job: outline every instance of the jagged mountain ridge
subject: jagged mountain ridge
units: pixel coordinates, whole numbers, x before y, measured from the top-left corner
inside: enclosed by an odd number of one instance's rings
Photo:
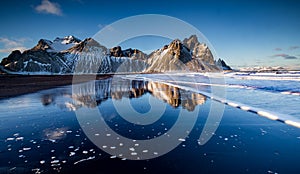
[[[191,53],[193,58],[199,58],[201,61],[206,62],[210,64],[214,64],[214,59],[211,59],[213,56],[210,50],[206,44],[204,43],[200,43],[196,35],[191,35],[190,38],[185,38],[182,43],[183,43],[183,45],[190,49]]]
[[[36,46],[31,49],[27,50],[22,53],[17,50],[12,52],[8,57],[3,59],[0,65],[0,69],[9,73],[41,73],[61,74],[72,73],[103,73],[126,72],[157,72],[180,71],[193,71],[197,72],[210,71],[219,71],[220,69],[214,59],[208,47],[204,44],[200,44],[196,36],[192,35],[190,38],[186,39],[182,42],[177,39],[160,49],[155,51],[148,55],[137,49],[128,48],[124,50],[119,46],[109,49],[99,43],[91,38],[80,40],[73,36],[67,36],[63,38],[57,38],[52,41],[44,39],[41,39]]]
[[[60,52],[68,49],[80,43],[81,41],[82,40],[75,38],[77,37],[71,36],[67,36],[63,38],[56,37],[53,41],[52,41],[44,39],[40,39],[37,45],[30,50],[36,51],[40,50],[44,50],[48,52]]]
[[[186,39],[182,42],[180,40],[176,39],[169,44],[158,50],[157,50],[150,54],[148,61],[149,65],[150,65],[146,72],[158,72],[181,71],[203,72],[208,71],[220,71],[220,67],[218,67],[215,63],[213,56],[207,46],[199,43],[196,36],[192,35],[190,38]]]

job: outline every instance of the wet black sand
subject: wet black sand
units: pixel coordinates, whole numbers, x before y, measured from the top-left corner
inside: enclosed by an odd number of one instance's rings
[[[0,75],[0,99],[17,96],[19,95],[36,92],[41,90],[48,89],[60,86],[69,85],[73,84],[73,75]],[[109,77],[112,75],[99,75],[95,76],[91,75],[81,75],[79,79],[78,77],[76,78],[81,80],[76,82],[76,83],[85,82],[92,80],[98,79],[104,79]]]

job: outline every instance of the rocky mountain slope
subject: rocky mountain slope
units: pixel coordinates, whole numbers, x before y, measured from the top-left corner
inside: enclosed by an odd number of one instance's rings
[[[23,74],[58,74],[81,73],[87,74],[94,73],[134,72],[144,72],[148,73],[155,72],[184,71],[202,72],[207,71],[220,71],[223,64],[215,61],[211,52],[206,45],[200,43],[194,34],[190,37],[181,41],[177,39],[162,48],[155,51],[148,55],[137,49],[128,48],[124,50],[119,46],[114,47],[109,49],[99,43],[92,38],[88,38],[82,41],[73,36],[69,36],[62,38],[57,38],[52,41],[44,39],[41,39],[36,46],[31,49],[27,50],[22,53],[17,50],[13,51],[7,58],[4,58],[0,64],[0,70],[8,73]]]
[[[158,50],[150,54],[148,61],[149,67],[146,71],[149,72],[158,72],[179,71],[190,71],[194,72],[215,71],[219,71],[220,69],[215,63],[214,59],[212,54],[208,48],[205,44],[200,44],[197,39],[196,35],[192,35],[190,38],[186,39],[182,42],[177,39],[173,41],[169,44]]]
[[[189,37],[191,38],[187,38],[182,41],[183,45],[187,47],[191,52],[193,58],[197,58],[204,62],[211,64],[214,64],[214,61],[213,56],[210,50],[206,44],[204,43],[200,43],[196,35],[193,35]]]

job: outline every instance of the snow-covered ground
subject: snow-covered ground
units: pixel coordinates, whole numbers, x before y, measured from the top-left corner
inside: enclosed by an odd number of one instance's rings
[[[273,120],[277,120],[300,128],[300,111],[299,107],[300,103],[300,73],[295,72],[289,73],[288,72],[284,74],[268,73],[257,73],[253,74],[243,73],[230,73],[226,74],[218,73],[206,73],[202,74],[196,73],[192,73],[188,74],[184,73],[162,74],[156,75],[147,74],[139,75],[129,75],[125,78],[136,79],[144,79],[150,81],[157,81],[175,86],[195,92],[198,92],[212,99],[240,109],[255,113],[259,115]]]

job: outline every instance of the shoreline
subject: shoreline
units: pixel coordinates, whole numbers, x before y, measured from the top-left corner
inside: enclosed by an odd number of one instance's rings
[[[140,72],[138,73],[134,72],[132,73],[118,73],[96,74],[83,74],[79,75],[67,74],[42,75],[36,74],[9,74],[0,74],[0,100],[3,99],[31,93],[43,90],[54,88],[60,86],[70,85],[73,83],[82,83],[87,82],[93,80],[98,80],[107,78],[111,77],[115,75],[124,75],[147,74],[164,74],[159,72],[155,73],[148,73]],[[74,76],[80,77],[80,78],[73,79]]]
[[[70,85],[75,82],[73,80],[73,75],[0,75],[0,100],[3,99],[17,96],[31,93],[52,88],[54,88],[60,86]],[[96,78],[97,80],[104,79],[111,77],[113,75],[78,75],[76,76],[80,76],[80,78],[76,78],[76,82],[74,83],[80,83],[87,82]]]

